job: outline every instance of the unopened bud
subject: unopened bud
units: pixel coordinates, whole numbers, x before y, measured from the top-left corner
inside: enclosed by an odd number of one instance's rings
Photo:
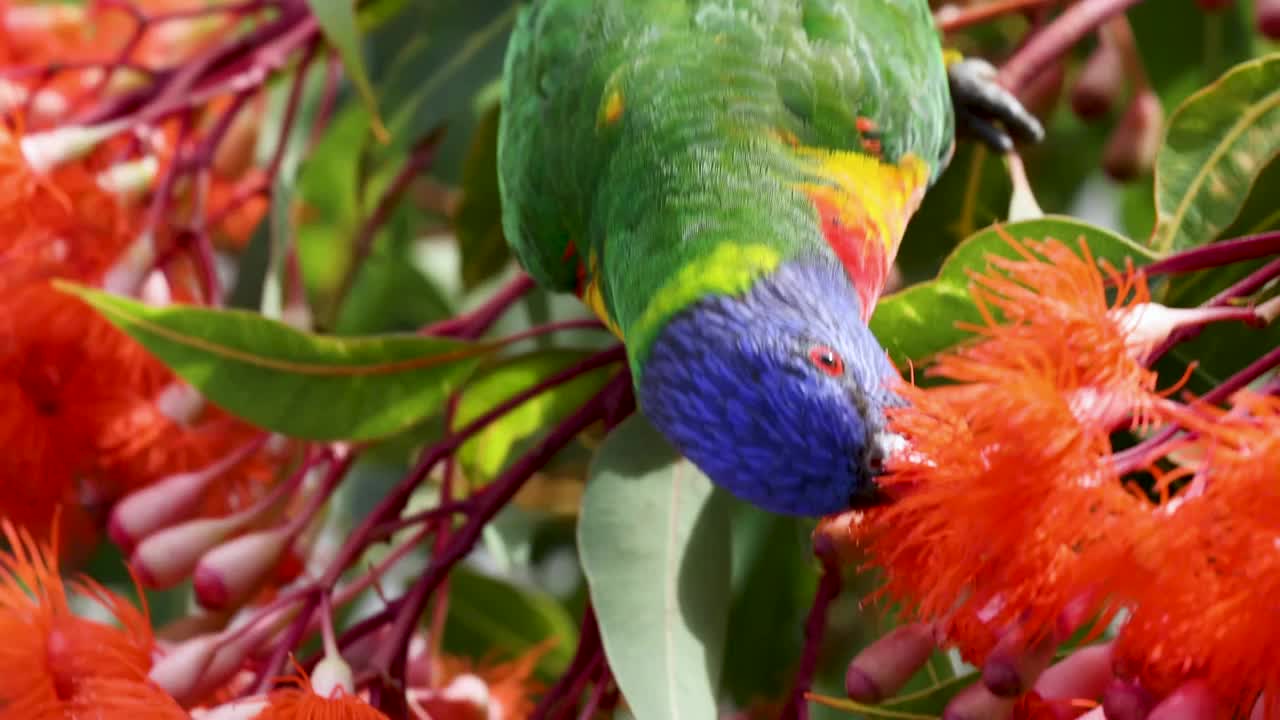
[[[185,382],[176,381],[166,386],[156,398],[155,403],[159,411],[179,425],[188,426],[197,418],[206,405],[205,399],[196,388]]]
[[[257,647],[255,635],[232,629],[221,633],[202,636],[180,644],[154,664],[148,677],[184,706],[189,706],[201,701],[211,692],[223,686],[241,670],[246,660]]]
[[[258,108],[250,106],[240,110],[215,151],[212,166],[215,173],[221,178],[240,178],[254,162],[262,116]]]
[[[25,103],[28,97],[28,93],[26,89],[20,85],[15,84],[0,78],[0,112],[7,112]]]
[[[35,115],[42,118],[58,118],[64,115],[69,108],[69,102],[63,94],[54,90],[46,88],[37,92],[32,101],[31,106]]]
[[[1125,80],[1124,67],[1120,53],[1113,43],[1104,37],[1090,55],[1072,88],[1071,97],[1072,108],[1076,115],[1084,120],[1092,120],[1109,113],[1123,92]]]
[[[266,698],[260,696],[235,700],[210,708],[197,708],[190,711],[192,720],[254,720],[260,716],[267,707],[269,702]]]
[[[167,693],[176,698],[189,698],[210,664],[222,638],[221,632],[197,637],[177,645],[154,664],[148,677]]]
[[[90,152],[103,141],[121,131],[126,126],[120,122],[92,126],[69,126],[27,135],[21,139],[20,144],[24,156],[29,166],[37,173],[44,173],[66,162],[82,157]]]
[[[108,269],[102,282],[103,289],[110,293],[128,296],[134,296],[149,273],[156,258],[156,249],[154,239],[150,232],[143,232],[122,254],[113,266]]]
[[[354,695],[354,675],[349,665],[338,655],[326,654],[311,672],[310,681],[313,692],[320,697],[327,698],[335,697],[340,692],[347,695]]]
[[[38,33],[76,28],[85,21],[85,7],[78,5],[55,3],[37,4],[10,5],[5,9],[3,19],[5,29],[13,33],[33,32]]]
[[[139,159],[114,165],[99,173],[97,177],[97,185],[105,191],[126,198],[134,198],[146,193],[150,189],[158,174],[159,165],[158,160],[153,154]]]
[[[108,528],[109,536],[125,552],[132,551],[138,541],[161,529],[187,519],[194,515],[205,492],[212,483],[245,458],[257,445],[253,444],[229,454],[212,464],[199,470],[171,475],[125,497],[113,508]]]
[[[1020,100],[1028,111],[1042,120],[1051,116],[1056,108],[1061,97],[1066,75],[1065,63],[1059,60],[1040,72],[1031,77],[1024,88],[1018,94]]]
[[[933,627],[927,624],[915,623],[898,627],[863,650],[849,665],[846,674],[846,691],[849,697],[858,702],[874,704],[895,695],[928,659],[936,647]]]
[[[1255,0],[1255,17],[1259,32],[1271,40],[1280,40],[1280,0]]]
[[[1162,342],[1178,329],[1198,326],[1219,321],[1251,319],[1260,324],[1267,319],[1261,313],[1265,305],[1255,310],[1230,307],[1173,308],[1157,303],[1147,302],[1109,311],[1109,316],[1125,336],[1126,346],[1136,354],[1140,354],[1153,345]]]
[[[1104,152],[1103,163],[1104,169],[1113,179],[1123,182],[1132,180],[1151,172],[1159,148],[1163,131],[1163,110],[1158,96],[1151,89],[1145,89],[1135,95],[1119,124],[1113,131]]]
[[[203,555],[249,524],[253,520],[252,510],[221,518],[209,518],[194,520],[153,533],[139,543],[130,559],[130,564],[144,585],[154,588],[165,588],[173,585],[189,576]]]
[[[295,534],[291,526],[282,526],[277,528],[247,534],[220,545],[203,555],[200,559],[194,573],[193,582],[196,599],[204,608],[221,609],[241,604],[269,579]]]

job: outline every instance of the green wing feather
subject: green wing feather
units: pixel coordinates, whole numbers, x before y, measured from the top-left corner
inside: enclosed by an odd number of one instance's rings
[[[863,153],[874,141],[879,161],[892,164],[909,154],[925,161],[929,183],[940,173],[952,146],[954,124],[940,42],[925,0],[538,0],[522,11],[508,51],[498,155],[506,234],[519,260],[540,284],[559,291],[582,291],[582,267],[600,298],[601,310],[626,340],[637,375],[649,344],[669,315],[708,292],[738,292],[781,261],[803,254],[831,254],[810,199],[795,188],[798,182],[827,182],[796,151],[796,146]],[[860,128],[859,117],[874,120],[874,129]]]

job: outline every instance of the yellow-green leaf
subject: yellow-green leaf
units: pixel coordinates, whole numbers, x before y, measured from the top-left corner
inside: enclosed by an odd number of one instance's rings
[[[310,334],[252,312],[187,306],[154,307],[129,299],[66,283],[58,283],[59,288],[79,296],[217,405],[255,425],[293,437],[317,440],[365,440],[393,434],[437,412],[450,392],[457,388],[474,370],[482,356],[494,346],[412,335],[341,338]]]
[[[460,448],[459,459],[465,473],[472,482],[486,482],[501,471],[516,444],[563,419],[602,388],[617,370],[617,366],[606,366],[579,376],[523,403],[484,429]],[[455,427],[462,427],[514,396],[532,387],[540,381],[586,358],[590,353],[575,350],[557,349],[520,355],[484,370],[468,384],[461,394],[454,420]]]
[[[358,93],[369,109],[372,130],[381,142],[389,141],[389,134],[380,117],[377,100],[363,58],[363,50],[353,0],[308,0],[309,5],[329,42],[336,48]]]
[[[1216,82],[1188,98],[1171,117],[1164,144],[1156,157],[1155,180],[1157,222],[1150,245],[1158,251],[1178,250],[1211,242],[1236,219],[1256,178],[1280,152],[1280,53],[1236,66]]]

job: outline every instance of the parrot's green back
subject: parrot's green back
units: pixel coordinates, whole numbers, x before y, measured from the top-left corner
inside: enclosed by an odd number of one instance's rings
[[[865,281],[864,314],[869,315],[908,218],[951,154],[954,123],[940,41],[925,0],[535,0],[521,15],[508,52],[499,146],[505,232],[520,262],[540,284],[556,290],[578,292],[626,342],[637,377],[654,336],[672,315],[709,292],[738,293],[783,262],[801,255],[826,254]]]

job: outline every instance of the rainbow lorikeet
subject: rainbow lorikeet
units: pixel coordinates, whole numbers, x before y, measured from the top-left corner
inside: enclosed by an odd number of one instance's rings
[[[884,407],[897,401],[885,381],[896,371],[867,325],[910,218],[953,154],[957,125],[1003,151],[1011,146],[1010,134],[1037,139],[1042,129],[1014,98],[996,86],[990,66],[972,59],[948,64],[926,0],[536,0],[522,10],[507,53],[498,153],[505,233],[522,266],[545,288],[576,293],[625,343],[641,411],[678,449],[717,483],[741,498],[776,513],[814,516],[876,501],[879,465],[895,438],[884,431]]]

